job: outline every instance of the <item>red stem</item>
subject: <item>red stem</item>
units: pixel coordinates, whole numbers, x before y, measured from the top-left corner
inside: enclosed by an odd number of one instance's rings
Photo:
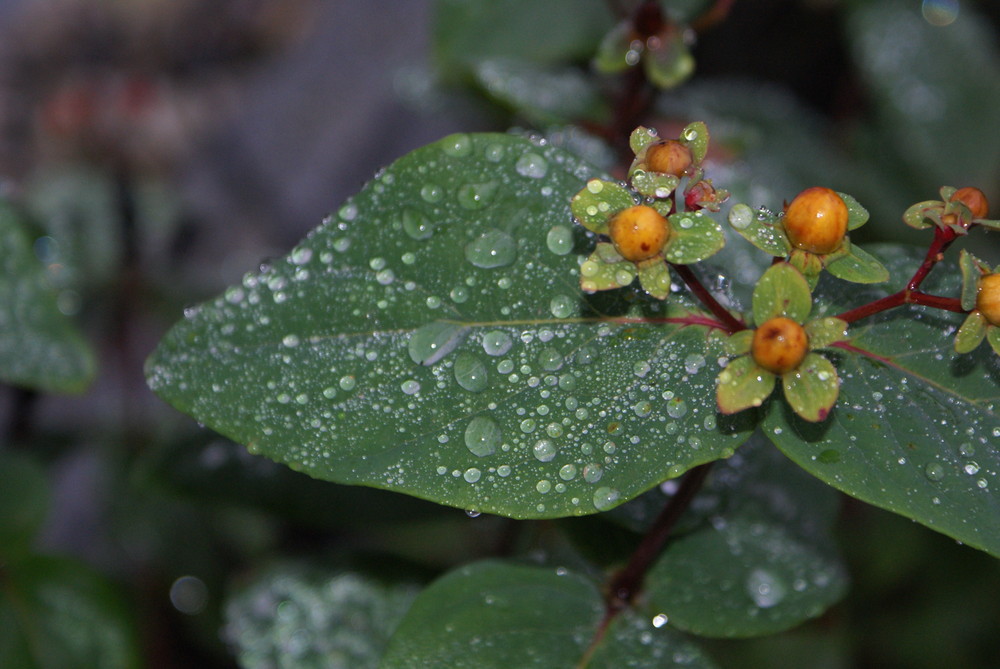
[[[681,277],[692,293],[721,323],[724,330],[731,334],[746,329],[746,325],[718,302],[687,265],[670,265]]]

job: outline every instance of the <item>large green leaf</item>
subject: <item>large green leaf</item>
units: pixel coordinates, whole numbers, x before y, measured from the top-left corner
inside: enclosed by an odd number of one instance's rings
[[[469,565],[445,575],[420,594],[393,636],[381,665],[385,669],[423,668],[427,667],[474,668],[544,667],[548,669],[636,666],[673,667],[677,666],[712,667],[699,650],[676,631],[660,629],[633,613],[622,613],[602,632],[605,610],[599,590],[591,581],[569,570],[507,564],[488,561]]]
[[[753,416],[717,417],[714,394],[722,338],[689,320],[689,307],[677,296],[664,303],[644,297],[636,288],[589,296],[579,294],[579,264],[595,240],[569,217],[569,203],[593,172],[563,151],[512,135],[455,135],[399,159],[281,262],[195,309],[166,336],[146,366],[151,387],[172,405],[256,451],[319,478],[402,491],[449,505],[518,517],[580,515],[608,509],[695,465],[729,455],[749,434]]]
[[[416,595],[416,587],[409,585],[385,585],[354,573],[333,572],[317,567],[294,564],[272,566],[227,601],[225,636],[235,648],[241,666],[247,669],[261,669],[279,666],[292,666],[304,669],[374,669],[378,666],[388,640]]]
[[[82,563],[62,558],[32,556],[5,564],[0,569],[0,666],[45,669],[89,669],[96,667],[111,669],[128,669],[140,666],[136,636],[131,617],[118,592],[101,576]]]
[[[836,406],[828,420],[810,425],[792,415],[782,402],[772,399],[765,423],[766,434],[791,458],[815,476],[855,497],[903,515],[1000,557],[1000,415],[1000,360],[986,345],[969,354],[954,353],[951,340],[965,315],[908,306],[851,325],[850,344],[859,352],[831,349],[842,384]],[[887,294],[887,288],[864,288],[831,282],[822,283],[816,297],[822,309],[831,314]],[[900,283],[912,274],[923,252],[882,246],[878,251]],[[960,290],[960,273],[953,265],[940,266],[925,285],[933,293],[957,296]]]
[[[49,392],[81,392],[94,375],[95,364],[92,352],[71,320],[59,310],[55,293],[49,285],[44,268],[33,253],[31,244],[18,214],[7,202],[0,201],[0,380]]]

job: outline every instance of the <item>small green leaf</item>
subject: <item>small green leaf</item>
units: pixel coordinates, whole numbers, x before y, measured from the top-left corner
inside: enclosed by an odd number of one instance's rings
[[[745,204],[737,204],[732,207],[728,216],[729,222],[733,229],[755,246],[773,256],[780,257],[786,256],[791,252],[792,247],[780,222],[781,217],[765,210],[755,211]]]
[[[660,199],[667,198],[677,187],[679,180],[677,176],[638,169],[632,171],[629,177],[632,185],[638,192],[646,197]]]
[[[956,334],[954,345],[955,351],[961,354],[968,353],[976,349],[982,342],[987,333],[988,322],[984,316],[978,311],[973,311],[968,316],[963,323]]]
[[[903,221],[908,225],[916,229],[926,229],[940,222],[940,215],[945,204],[941,201],[930,200],[917,203],[910,206],[903,214]]]
[[[631,132],[629,140],[629,144],[632,151],[637,157],[644,153],[647,148],[660,140],[658,133],[654,130],[640,125]]]
[[[735,413],[751,407],[758,407],[772,394],[775,383],[775,375],[759,367],[750,355],[734,358],[719,374],[717,386],[717,401],[720,411],[727,414]]]
[[[987,228],[995,230],[1000,230],[1000,220],[986,219],[975,219],[974,222],[976,225],[980,225]]]
[[[262,669],[293,664],[298,667],[325,667],[331,669],[377,669],[389,639],[418,592],[416,586],[403,584],[385,585],[363,575],[312,565],[286,563],[273,566],[246,584],[226,602],[224,636],[235,649],[240,666],[246,669]]]
[[[841,279],[855,283],[880,283],[889,280],[889,273],[879,260],[856,245],[851,243],[848,248],[849,252],[826,265],[826,269],[833,275]]]
[[[50,286],[44,268],[35,256],[20,216],[9,204],[0,199],[0,380],[46,392],[80,393],[88,386],[95,372],[95,360],[92,351],[72,321],[60,311],[56,295]]]
[[[992,326],[987,329],[987,339],[996,355],[1000,356],[1000,327],[996,326]]]
[[[646,292],[657,299],[665,299],[670,295],[671,277],[667,264],[661,259],[657,258],[643,263],[639,267],[639,277],[641,285]]]
[[[602,598],[594,583],[574,573],[555,569],[485,561],[461,567],[436,580],[416,598],[391,639],[381,664],[382,669],[423,669],[429,667],[460,667],[505,668],[534,666],[555,667],[577,666],[596,634],[604,614]]]
[[[642,56],[642,64],[648,80],[655,86],[661,89],[668,89],[676,87],[685,81],[693,74],[695,67],[695,61],[684,41],[684,30],[672,30],[660,36],[659,42],[646,41],[646,51]]]
[[[979,286],[979,282],[983,274],[983,263],[965,249],[961,249],[959,257],[959,265],[962,277],[961,307],[969,312],[976,307]]]
[[[768,268],[758,281],[753,293],[752,306],[755,324],[759,326],[773,318],[783,316],[802,324],[807,319],[812,307],[812,300],[809,286],[802,273],[788,263],[777,263]]]
[[[869,219],[869,212],[852,196],[838,191],[838,194],[844,202],[848,210],[848,230],[850,231],[858,228],[865,224]]]
[[[680,212],[669,216],[671,232],[664,253],[667,261],[676,264],[690,264],[701,261],[713,255],[725,246],[725,236],[720,226],[708,215],[701,211],[695,212]]]
[[[596,249],[591,255],[580,267],[580,284],[582,291],[593,292],[618,288],[629,285],[634,281],[636,274],[636,268],[634,264],[621,258],[610,243],[604,242],[598,244]]]
[[[674,540],[647,575],[647,598],[652,609],[665,612],[672,625],[699,635],[715,637],[746,637],[776,633],[815,617],[842,597],[847,585],[847,576],[837,556],[826,547],[798,536],[780,520],[735,516]]]
[[[746,329],[735,333],[729,336],[726,341],[725,346],[726,353],[731,356],[743,355],[750,352],[754,334],[754,330]]]
[[[809,340],[809,345],[811,349],[817,349],[827,347],[837,342],[846,340],[848,324],[844,321],[840,319],[832,317],[826,317],[809,322],[805,326],[805,330]]]
[[[630,20],[624,20],[615,25],[602,39],[593,60],[594,69],[598,72],[606,74],[614,74],[625,70],[633,64],[629,62],[628,55],[630,51],[632,39],[632,25]]]
[[[616,183],[599,179],[592,179],[587,182],[586,187],[577,193],[571,201],[571,210],[574,217],[589,230],[599,234],[607,234],[608,228],[606,224],[619,212],[636,204],[630,192]]]
[[[24,554],[28,550],[43,522],[48,511],[50,498],[49,487],[44,471],[33,459],[12,451],[0,452],[0,561]]]
[[[811,422],[815,422],[825,420],[837,399],[839,388],[839,379],[832,363],[821,355],[809,352],[798,368],[782,375],[782,379],[785,398],[797,415]]]
[[[679,138],[681,142],[691,150],[693,160],[696,164],[703,162],[707,153],[710,138],[710,134],[707,126],[704,122],[698,121],[688,124],[682,131]]]

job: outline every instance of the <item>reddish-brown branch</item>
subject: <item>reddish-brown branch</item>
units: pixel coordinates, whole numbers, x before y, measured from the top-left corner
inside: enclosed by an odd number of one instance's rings
[[[719,303],[711,293],[700,281],[691,269],[686,265],[675,265],[670,265],[679,275],[692,293],[722,324],[727,332],[731,334],[741,330],[746,329],[746,325]]]

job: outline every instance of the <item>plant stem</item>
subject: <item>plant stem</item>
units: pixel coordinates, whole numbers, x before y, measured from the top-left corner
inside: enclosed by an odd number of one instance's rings
[[[672,268],[679,274],[692,293],[723,325],[725,330],[731,334],[741,330],[746,329],[746,325],[721,305],[687,265],[677,265],[671,264]]]
[[[944,252],[958,238],[958,233],[947,227],[936,227],[934,238],[921,264],[907,283],[905,288],[888,296],[839,314],[837,318],[850,323],[886,310],[907,304],[916,304],[956,312],[964,312],[959,299],[933,295],[920,291],[919,288],[936,264],[943,260]]]
[[[629,605],[641,587],[647,572],[667,541],[676,523],[691,503],[703,484],[713,464],[710,462],[693,468],[686,473],[677,491],[666,504],[654,523],[632,555],[627,565],[611,580],[608,597],[608,610],[611,615]]]

